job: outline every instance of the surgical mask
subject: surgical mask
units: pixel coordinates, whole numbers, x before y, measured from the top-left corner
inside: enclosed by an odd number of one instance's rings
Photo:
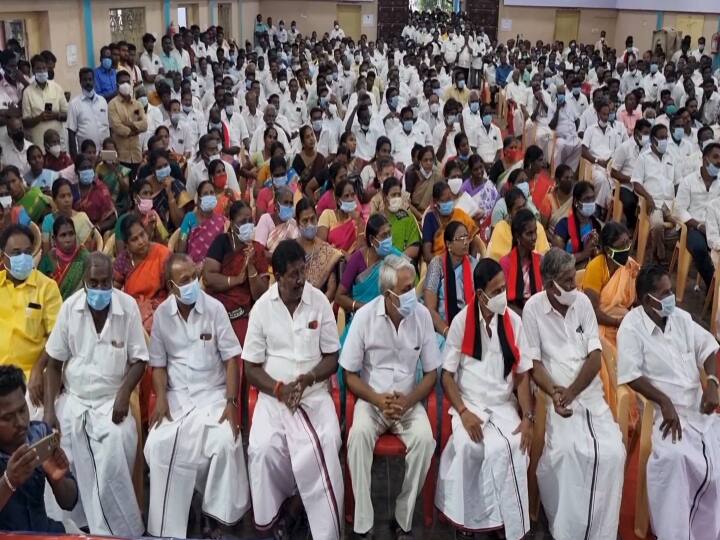
[[[677,111],[678,109],[676,105],[672,104],[665,106],[665,111],[666,115],[670,116],[674,115]]]
[[[656,64],[651,64],[650,67],[650,73],[657,73],[658,69],[658,65]]]
[[[572,93],[576,98],[580,96],[581,92],[581,88],[579,87],[573,87],[571,91]]]
[[[413,120],[405,120],[407,121],[403,121],[403,130],[407,133],[411,132],[413,128],[414,123]]]
[[[155,173],[156,178],[161,181],[170,176],[171,172],[171,168],[169,164],[165,166],[156,170]]]
[[[285,80],[280,80],[278,84],[279,88],[283,91],[285,91],[287,87],[287,81]]]
[[[457,195],[459,193],[463,183],[463,179],[461,178],[452,178],[448,180],[448,185],[453,195]]]
[[[640,139],[639,143],[642,148],[644,148],[648,146],[650,142],[650,136],[648,135],[642,135]]]
[[[581,203],[580,212],[583,216],[588,217],[588,218],[594,215],[596,208],[596,204],[593,200],[593,202],[589,202]]]
[[[148,100],[147,96],[140,96],[138,99],[139,103],[144,107],[142,108],[147,108],[148,104]]]
[[[287,180],[287,175],[283,175],[281,176],[274,177],[273,176],[272,181],[273,186],[277,188],[280,187],[287,185],[288,179]]]
[[[577,289],[573,289],[569,291],[565,290],[557,284],[557,282],[553,281],[555,287],[559,293],[555,298],[561,304],[565,306],[571,306],[575,302],[577,295]]]
[[[448,115],[446,118],[446,123],[449,125],[451,125],[455,123],[457,119],[456,115]]]
[[[463,80],[458,80],[457,83],[457,87],[459,90],[463,90],[465,87],[465,81]]]
[[[492,297],[487,296],[483,290],[482,294],[487,299],[486,306],[488,310],[495,314],[500,315],[504,314],[507,308],[507,295],[506,290]]]
[[[53,145],[48,148],[48,152],[56,158],[59,156],[62,150],[62,146],[58,144],[54,145]]]
[[[220,122],[216,123],[212,122],[210,122],[209,127],[210,129],[214,129],[220,131],[222,131],[222,123]]]
[[[327,96],[320,96],[319,99],[319,103],[320,107],[327,107],[328,103],[328,99]]]
[[[523,182],[521,183],[516,185],[516,186],[523,194],[526,199],[529,197],[530,190],[529,183],[527,182]]]
[[[711,162],[706,166],[706,171],[711,178],[716,179],[720,174],[720,167],[717,166]]]
[[[614,112],[610,112],[609,114],[608,121],[610,122],[614,122],[616,119],[616,113]]]
[[[476,102],[474,101],[469,103],[469,108],[470,112],[474,114],[478,112],[480,107],[480,106],[479,102]]]
[[[177,126],[180,122],[182,118],[182,113],[173,113],[171,116],[171,122],[173,126],[177,127]]]
[[[184,105],[183,104],[182,109],[185,114],[188,114],[192,112],[193,108],[191,105]]]
[[[432,114],[437,114],[439,110],[439,104],[435,103],[431,103],[433,104],[430,104],[429,109]]]
[[[235,225],[235,230],[240,241],[244,243],[250,242],[254,237],[254,224],[251,222],[236,226]]]
[[[614,262],[620,266],[625,266],[629,258],[630,248],[619,250],[609,248],[610,253],[610,257]]]
[[[200,209],[204,212],[212,212],[217,205],[217,197],[214,195],[205,195],[200,198]]]
[[[397,108],[398,104],[398,100],[399,101],[397,96],[392,96],[392,97],[388,99],[388,104],[391,109],[393,109]]]
[[[402,208],[403,200],[402,202],[402,197],[398,196],[399,197],[395,197],[388,199],[388,208],[391,213],[396,213]]]
[[[565,94],[557,94],[557,104],[560,105],[564,104],[566,99],[565,96]]]
[[[110,305],[112,297],[112,289],[96,289],[90,288],[85,284],[86,299],[88,306],[95,311],[101,311],[105,309]]]
[[[104,58],[101,60],[101,64],[104,69],[108,70],[112,68],[112,58]]]
[[[80,183],[84,185],[91,185],[95,177],[95,172],[91,169],[87,169],[79,171],[78,175]]]
[[[33,258],[31,254],[17,254],[19,255],[10,256],[6,254],[10,262],[9,272],[11,276],[20,281],[25,281],[31,273],[33,269]]]
[[[411,316],[414,312],[417,306],[417,295],[415,289],[411,289],[405,293],[398,295],[392,291],[389,291],[400,300],[400,305],[396,307],[396,309],[400,315],[404,318]]]
[[[666,139],[658,139],[656,142],[656,146],[657,150],[660,154],[664,154],[667,150],[668,140]]]
[[[552,84],[552,78],[545,78],[544,80],[545,86],[549,86],[548,87]]]
[[[383,258],[392,253],[393,246],[392,243],[392,238],[388,237],[380,241],[379,242],[375,249],[378,255]]]
[[[0,206],[5,209],[7,209],[11,207],[12,203],[12,197],[8,195],[9,196],[6,196],[0,197]]]
[[[229,105],[225,106],[225,111],[227,116],[232,116],[234,112],[234,106],[232,105]]]
[[[88,98],[89,99],[93,99],[95,95],[95,93],[94,89],[87,90],[83,89],[82,92],[84,97]]]
[[[598,123],[599,127],[603,128],[607,127],[608,122],[602,120],[598,120]]]
[[[439,202],[437,204],[437,208],[439,213],[443,216],[448,216],[453,213],[454,205],[454,200],[449,200],[451,201]]]
[[[46,71],[42,72],[36,72],[35,75],[35,80],[40,84],[44,84],[47,82],[48,78],[48,73],[49,72]]]
[[[126,83],[121,83],[118,87],[118,93],[123,96],[127,97],[131,95],[132,87],[130,83],[128,82],[124,82]]]
[[[209,163],[216,160],[220,160],[221,158],[220,154],[215,154],[208,156],[208,161]]]
[[[185,285],[179,286],[172,282],[177,288],[180,295],[176,297],[179,302],[185,305],[192,305],[196,303],[200,292],[199,282],[197,278]]]
[[[677,127],[673,129],[673,138],[678,141],[682,140],[684,136],[684,129],[681,127]]]
[[[317,231],[317,224],[312,224],[300,229],[300,232],[303,238],[307,240],[312,240],[316,237]]]
[[[340,206],[340,210],[344,212],[345,213],[350,213],[356,210],[357,204],[355,200],[350,200],[352,201],[341,201]]]
[[[287,222],[292,218],[293,214],[293,205],[287,205],[287,206],[278,204],[278,215],[279,219],[283,222]]]
[[[676,298],[674,294],[670,294],[662,299],[659,299],[650,294],[648,294],[652,299],[661,304],[661,309],[652,308],[659,316],[664,317],[669,317],[675,309],[676,303]]]
[[[312,121],[312,127],[315,132],[319,132],[322,130],[323,124],[322,120],[316,120]]]
[[[143,214],[148,214],[153,208],[153,199],[146,199],[142,198],[137,201],[137,207],[139,211]]]

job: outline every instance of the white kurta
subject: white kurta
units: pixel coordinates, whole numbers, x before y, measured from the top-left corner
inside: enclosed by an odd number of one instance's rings
[[[717,353],[718,345],[712,335],[695,323],[687,312],[676,308],[667,320],[664,331],[655,324],[640,306],[627,313],[618,332],[618,384],[624,384],[643,376],[671,399],[681,421],[682,439],[673,444],[671,435],[663,440],[659,427],[663,417],[656,405],[652,434],[652,452],[647,465],[647,486],[652,528],[659,540],[687,539],[692,540],[720,539],[720,517],[717,510],[720,499],[720,420],[716,414],[704,415],[699,412],[702,395],[700,369],[707,358]]]
[[[451,408],[452,434],[441,456],[435,503],[439,510],[458,527],[471,532],[503,528],[507,539],[516,540],[523,538],[530,528],[529,517],[527,479],[528,457],[520,451],[520,433],[513,434],[520,423],[513,392],[513,371],[504,378],[504,362],[497,331],[498,318],[494,316],[490,324],[493,338],[489,338],[484,323],[480,324],[483,349],[482,360],[461,353],[468,307],[466,307],[453,319],[444,349],[443,370],[454,373],[464,405],[483,421],[483,440],[477,444],[471,440],[456,410]],[[520,317],[508,309],[505,316],[510,316],[516,340],[522,339],[522,327]],[[515,369],[515,373],[524,373],[532,368],[532,362],[522,357]]]
[[[547,514],[552,536],[557,540],[606,540],[617,536],[625,457],[620,431],[604,399],[601,380],[597,376],[570,405],[573,415],[565,419],[556,413],[549,398],[545,396],[548,411],[544,451],[538,464],[537,477],[543,506]],[[578,293],[575,301],[568,309],[564,317],[551,306],[546,291],[531,296],[523,309],[523,331],[525,336],[521,349],[522,356],[529,360],[541,361],[557,384],[567,387],[575,380],[590,352],[600,350],[597,321],[590,301],[585,295]]]

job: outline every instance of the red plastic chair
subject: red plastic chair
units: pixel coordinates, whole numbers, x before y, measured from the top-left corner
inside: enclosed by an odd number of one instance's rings
[[[451,417],[449,414],[450,402],[443,396],[442,405],[442,409],[440,412],[440,420],[439,447],[434,458],[435,464],[431,469],[428,475],[428,482],[432,482],[430,487],[434,495],[436,490],[438,470],[439,465],[438,458],[442,453],[452,433],[452,428]],[[432,409],[429,401],[428,408],[428,414],[432,425],[437,426],[438,424],[436,400],[434,399]],[[449,523],[449,520],[438,509],[438,520],[444,523]],[[436,397],[433,392],[432,398]]]
[[[433,520],[435,487],[437,472],[437,451],[433,456],[423,489],[422,499],[423,513],[423,523],[426,528],[432,526]],[[378,438],[373,455],[381,457],[404,457],[406,453],[406,447],[398,437],[390,433],[385,433]],[[354,497],[348,464],[346,458],[345,463],[346,472],[345,477],[345,518],[347,523],[352,523],[354,518]],[[347,393],[345,414],[346,426],[344,445],[347,449],[347,436],[352,426],[354,411],[355,397],[348,389]],[[431,425],[433,436],[437,441],[437,424],[434,420],[437,416],[437,399],[434,389],[428,397],[427,408]]]

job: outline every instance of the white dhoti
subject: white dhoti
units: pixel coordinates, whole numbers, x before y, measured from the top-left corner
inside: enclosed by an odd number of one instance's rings
[[[613,186],[607,172],[607,169],[596,164],[592,164],[592,180],[595,188],[596,202],[597,205],[603,208],[608,208],[613,198]]]
[[[617,535],[624,472],[625,452],[619,429],[607,405],[595,414],[575,401],[572,405],[573,415],[568,418],[559,417],[548,398],[545,446],[537,467],[537,477],[542,503],[548,518],[551,535],[556,540],[602,540],[615,539]]]
[[[341,536],[341,515],[343,503],[343,481],[339,455],[341,440],[339,425],[332,398],[326,391],[319,391],[303,397],[301,405],[293,415],[284,404],[270,396],[260,393],[255,409],[249,436],[248,463],[254,518],[257,528],[261,530],[268,530],[276,524],[283,503],[290,497],[299,493],[308,517],[312,536],[316,540],[338,540]]]
[[[565,164],[575,171],[578,169],[581,156],[582,142],[580,138],[576,136],[569,138],[562,138],[558,136],[555,141],[554,154],[554,160],[556,167],[561,164]]]
[[[720,444],[720,418],[716,415],[693,421],[679,411],[682,429],[682,439],[673,444],[671,434],[664,441],[659,427],[663,416],[656,414],[652,435],[652,452],[647,465],[647,490],[653,532],[659,540],[715,540],[720,539]],[[698,417],[698,412],[690,415]]]
[[[77,480],[80,499],[91,535],[134,537],[142,535],[144,527],[132,482],[132,477],[137,445],[137,432],[135,420],[130,413],[119,425],[112,422],[114,398],[90,405],[84,403],[70,393],[66,393],[63,407],[57,409],[62,434],[61,445],[71,460],[71,469]]]
[[[193,494],[196,489],[203,496],[202,509],[203,513],[226,525],[233,525],[241,519],[250,506],[249,490],[241,437],[235,440],[228,420],[218,424],[226,404],[225,400],[200,408],[194,408],[188,411],[171,410],[172,422],[165,420],[149,432],[144,451],[145,456],[150,472],[150,498],[148,522],[148,533],[154,536],[185,538],[187,533],[187,522]]]
[[[367,533],[374,525],[374,514],[371,497],[371,471],[375,445],[379,436],[386,432],[394,433],[406,446],[405,465],[405,475],[401,491],[396,500],[395,518],[400,527],[406,531],[411,530],[415,503],[425,481],[435,447],[435,443],[427,413],[422,405],[418,403],[398,421],[391,421],[384,416],[378,408],[363,400],[358,400],[355,405],[353,423],[348,435],[347,454],[355,501],[354,530],[359,533]]]
[[[467,531],[478,532],[504,527],[507,540],[521,540],[530,529],[528,502],[527,476],[528,458],[520,450],[521,434],[512,434],[520,423],[520,419],[512,403],[483,410],[471,405],[467,408],[483,421],[483,441],[477,444],[471,440],[456,411],[451,408],[452,422],[452,434],[441,456],[435,502],[438,509],[456,526]]]

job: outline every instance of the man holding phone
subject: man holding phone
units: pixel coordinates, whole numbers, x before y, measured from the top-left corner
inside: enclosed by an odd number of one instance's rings
[[[35,79],[23,92],[22,107],[22,112],[24,127],[30,131],[30,140],[39,147],[43,148],[43,137],[46,130],[51,128],[62,134],[62,123],[67,120],[68,103],[62,88],[56,81],[49,80],[46,60],[41,55],[34,55],[31,60],[31,65]]]
[[[142,159],[142,154],[139,135],[144,133],[148,128],[147,120],[143,106],[134,97],[129,73],[122,71],[117,73],[118,95],[111,100],[108,107],[108,112],[111,134],[116,146],[120,163],[129,168],[133,178]]]
[[[75,506],[78,496],[77,483],[70,473],[67,457],[59,446],[45,444],[45,438],[52,434],[50,427],[42,422],[31,422],[25,397],[26,387],[22,370],[15,365],[0,366],[0,470],[3,474],[0,483],[0,529],[4,531],[19,531],[41,533],[64,533],[63,525],[49,518],[45,512],[44,495],[47,480],[60,507],[69,511]]]

